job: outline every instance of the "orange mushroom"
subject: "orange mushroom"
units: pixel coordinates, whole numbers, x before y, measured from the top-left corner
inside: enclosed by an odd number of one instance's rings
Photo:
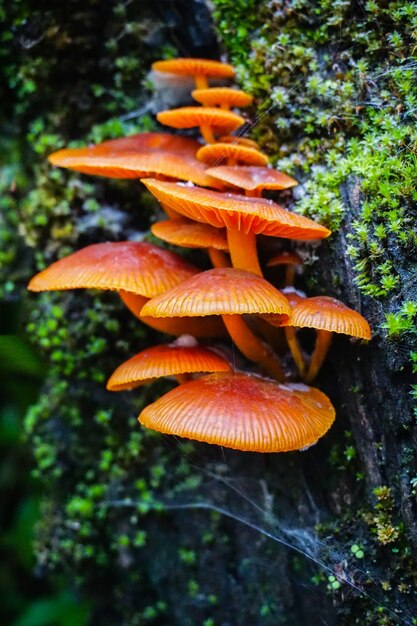
[[[210,143],[200,148],[196,154],[197,159],[204,162],[209,165],[219,165],[226,160],[229,167],[238,164],[249,164],[255,166],[265,166],[269,161],[268,157],[257,149],[237,143],[226,143],[218,142],[216,143]]]
[[[155,346],[141,352],[120,365],[113,373],[107,383],[107,390],[116,391],[130,389],[153,382],[160,377],[175,376],[180,383],[185,382],[191,373],[215,372],[223,372],[231,369],[227,361],[210,349],[199,346],[193,337],[184,335],[175,342],[171,344]]]
[[[168,220],[155,223],[151,226],[151,230],[154,235],[167,242],[172,244],[189,248],[207,248],[210,259],[214,267],[230,267],[230,263],[224,254],[228,249],[227,238],[225,229],[221,229],[215,228],[207,224],[182,220]]]
[[[285,319],[291,309],[286,298],[266,280],[252,273],[231,268],[216,268],[196,275],[149,301],[143,308],[141,314],[154,317],[198,317],[208,315],[221,315],[228,332],[241,352],[250,360],[258,364],[271,376],[281,381],[285,378],[279,358],[269,347],[253,334],[242,318],[243,314],[278,313]]]
[[[256,141],[247,137],[242,136],[238,135],[227,135],[219,137],[219,142],[224,143],[228,143],[237,144],[249,147],[260,150],[260,148]]]
[[[213,143],[216,141],[214,133],[221,132],[230,132],[241,126],[245,122],[244,118],[230,111],[226,111],[213,107],[184,107],[160,112],[156,116],[159,122],[164,125],[179,129],[185,129],[199,127],[204,140],[208,143]]]
[[[303,262],[302,258],[294,251],[281,251],[269,259],[267,263],[267,267],[273,267],[279,265],[286,265],[285,280],[285,286],[292,286],[294,283],[295,275],[295,271],[297,266],[301,266]]]
[[[265,167],[259,167],[255,163],[254,166],[226,166],[222,165],[207,169],[206,173],[218,180],[238,188],[244,189],[247,196],[260,197],[263,190],[284,190],[298,185],[297,181],[283,173],[271,168]],[[197,157],[201,151],[199,150]]]
[[[320,391],[302,384],[292,384],[280,385],[256,376],[240,374],[212,374],[178,386],[142,411],[138,419],[145,426],[160,432],[245,451],[268,452],[283,452],[305,448],[315,444],[329,429],[335,418],[335,411],[326,395]]]
[[[349,308],[337,299],[325,296],[301,299],[292,309],[290,317],[281,325],[292,327],[309,327],[317,330],[316,344],[305,379],[308,383],[314,380],[324,360],[330,345],[333,333],[340,333],[367,340],[371,340],[371,331],[368,323],[361,314]]]
[[[197,89],[206,89],[208,86],[208,78],[223,79],[230,79],[234,77],[235,71],[231,65],[212,60],[193,58],[178,58],[158,61],[152,64],[152,70],[185,76],[192,76],[195,81],[195,85]]]
[[[228,244],[233,266],[240,269],[244,269],[262,275],[256,247],[256,234],[262,234],[272,236],[306,240],[321,239],[330,235],[330,230],[304,217],[286,210],[272,201],[260,198],[252,198],[230,193],[221,193],[196,187],[191,187],[184,184],[158,181],[151,179],[144,179],[142,181],[152,194],[161,202],[184,216],[199,222],[207,223],[217,228],[227,227]]]
[[[185,279],[199,272],[197,268],[186,262],[181,256],[144,242],[110,242],[106,243],[93,244],[57,261],[33,277],[28,285],[28,289],[37,292],[41,291],[62,290],[85,288],[117,291],[128,308],[138,317],[143,306],[148,299],[170,288]],[[223,334],[217,320],[204,320],[204,324],[195,324],[194,320],[177,320],[161,321],[139,317],[142,321],[161,331],[171,334],[182,334],[186,332],[200,336],[218,336]]]
[[[219,88],[197,89],[192,91],[191,95],[195,100],[205,106],[220,106],[223,110],[228,110],[233,107],[241,108],[249,106],[253,100],[253,96],[242,91],[235,89],[224,87],[217,87]]]
[[[55,152],[48,157],[51,164],[88,174],[103,176],[113,178],[130,178],[134,179],[150,176],[190,181],[202,186],[220,187],[219,182],[205,174],[205,167],[196,158],[195,154],[200,145],[196,140],[164,133],[143,133],[128,137],[106,141],[96,145],[74,149],[65,149]]]

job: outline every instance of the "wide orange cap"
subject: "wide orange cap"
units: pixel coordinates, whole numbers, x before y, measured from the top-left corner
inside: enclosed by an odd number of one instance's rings
[[[198,274],[162,294],[153,298],[143,306],[141,315],[156,317],[221,315],[277,313],[287,316],[291,309],[285,296],[267,281],[259,276],[246,271],[232,268],[215,268]]]
[[[217,228],[225,227],[246,233],[260,234],[285,238],[304,240],[322,239],[330,235],[331,231],[325,227],[303,216],[291,212],[270,200],[259,198],[248,197],[230,193],[223,193],[191,186],[181,183],[174,183],[159,181],[152,179],[141,179],[152,194],[162,203],[173,209],[182,215],[200,222],[208,223]]]
[[[151,347],[141,352],[119,366],[110,377],[107,384],[107,389],[111,391],[130,389],[152,382],[161,377],[172,376],[188,373],[211,372],[222,372],[230,370],[230,366],[225,359],[207,348],[196,346],[185,346],[170,344]]]
[[[192,97],[198,102],[206,106],[215,106],[224,105],[232,107],[247,107],[253,102],[253,96],[242,91],[226,87],[212,87],[214,88],[200,89],[196,89],[191,92]]]
[[[57,261],[33,277],[28,286],[29,291],[65,290],[79,288],[89,288],[132,292],[149,298],[169,289],[173,286],[199,272],[197,268],[186,262],[181,256],[145,242],[110,242],[91,245]]]
[[[232,159],[238,162],[249,164],[256,166],[261,166],[266,165],[269,161],[268,157],[257,149],[240,144],[230,143],[224,143],[218,142],[203,146],[196,152],[196,158],[210,165],[216,165],[228,159]]]
[[[66,168],[88,174],[114,178],[139,178],[151,175],[156,175],[183,180],[187,180],[203,186],[220,187],[219,182],[205,174],[205,168],[196,158],[195,153],[201,145],[194,139],[161,133],[143,133],[127,137],[108,141],[95,145],[82,148],[60,150],[50,155],[48,159],[52,165]]]
[[[210,107],[184,107],[160,112],[155,116],[160,123],[174,128],[181,129],[198,127],[206,125],[216,131],[230,132],[241,126],[245,121],[243,117],[232,112]]]
[[[219,250],[228,251],[227,237],[225,229],[221,229],[215,228],[207,224],[182,220],[167,220],[155,223],[151,226],[151,230],[154,235],[167,242],[176,245],[189,248],[213,248]]]
[[[235,70],[231,65],[212,60],[196,58],[177,58],[159,61],[152,63],[152,70],[174,74],[193,76],[205,76],[208,78],[233,78],[235,74]]]
[[[268,452],[283,452],[305,448],[314,444],[327,432],[335,418],[335,411],[326,395],[316,389],[300,384],[280,385],[256,376],[237,374],[212,374],[184,384],[172,390],[144,409],[138,419],[145,426],[160,432],[245,451]]]
[[[219,180],[233,186],[250,191],[261,190],[281,190],[290,188],[298,185],[297,181],[287,175],[272,168],[253,166],[223,166],[208,168],[205,173]]]
[[[288,319],[283,325],[287,326],[306,327],[333,332],[340,333],[367,340],[371,339],[371,332],[370,327],[366,319],[359,313],[351,309],[335,298],[324,296],[317,296],[319,297],[305,298],[295,305]]]

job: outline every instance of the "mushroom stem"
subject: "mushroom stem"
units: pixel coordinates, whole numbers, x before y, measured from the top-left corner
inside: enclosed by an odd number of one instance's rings
[[[262,277],[263,275],[259,262],[256,244],[256,235],[252,233],[245,233],[240,231],[229,229],[227,231],[228,243],[232,264],[234,268],[247,270]]]
[[[245,195],[248,197],[262,197],[262,190],[260,189],[256,189],[248,190],[249,189],[245,190]]]
[[[207,124],[202,124],[200,127],[200,132],[204,139],[207,144],[216,143],[216,141],[212,128]]]
[[[195,75],[194,78],[195,83],[195,87],[197,90],[200,89],[207,89],[209,86],[207,77],[204,75]]]
[[[231,337],[238,348],[243,355],[260,366],[266,373],[280,382],[285,382],[285,375],[279,358],[270,348],[254,335],[254,333],[248,328],[241,315],[221,315],[224,323]]]
[[[304,376],[306,368],[306,364],[296,335],[296,327],[286,326],[285,329],[285,334],[289,348],[291,352],[294,361],[296,365],[301,376]]]
[[[207,250],[210,260],[214,268],[221,268],[230,267],[230,263],[226,255],[223,251],[215,249],[216,248],[209,247]]]
[[[305,381],[309,383],[313,381],[317,375],[326,356],[331,342],[333,333],[329,331],[323,330],[318,330],[317,333],[316,343],[314,351],[312,355],[309,367],[307,373],[305,377]]]

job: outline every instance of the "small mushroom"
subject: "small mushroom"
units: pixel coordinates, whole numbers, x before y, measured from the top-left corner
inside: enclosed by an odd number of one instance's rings
[[[254,140],[250,138],[244,136],[236,135],[226,135],[219,138],[219,142],[224,143],[231,143],[237,145],[241,145],[249,147],[260,150],[258,143]]]
[[[282,315],[285,320],[290,310],[289,304],[284,296],[264,279],[252,273],[231,268],[216,268],[197,275],[149,301],[143,308],[141,314],[156,317],[186,316],[195,317],[210,315],[221,315],[228,332],[239,349],[248,359],[256,363],[271,376],[281,381],[285,379],[279,357],[251,331],[243,319],[243,314],[251,314],[274,313]]]
[[[249,106],[253,100],[253,96],[242,91],[226,87],[213,88],[193,90],[191,94],[193,98],[204,106],[220,106],[221,109],[228,110],[235,107],[240,108]]]
[[[190,76],[194,77],[196,89],[204,89],[208,88],[208,78],[221,79],[230,79],[235,77],[235,70],[231,65],[212,60],[193,58],[176,58],[158,61],[152,64],[152,70],[185,76]]]
[[[138,419],[144,426],[160,432],[245,451],[268,452],[283,452],[302,449],[315,444],[329,429],[335,418],[335,411],[326,395],[317,389],[301,384],[290,384],[280,385],[257,376],[225,373],[208,375],[175,388],[144,409]]]
[[[267,155],[252,147],[246,146],[239,143],[226,143],[219,142],[215,143],[210,143],[200,148],[196,154],[197,159],[204,162],[209,165],[219,165],[223,162],[227,162],[228,166],[232,166],[238,164],[248,164],[254,166],[265,166],[269,161]]]
[[[279,265],[286,265],[285,280],[285,286],[291,286],[294,284],[295,276],[295,271],[297,266],[301,266],[303,262],[302,258],[294,251],[281,251],[269,259],[267,263],[267,267],[273,267]]]
[[[169,344],[151,347],[141,352],[119,366],[110,377],[107,384],[107,389],[111,391],[119,391],[133,388],[153,382],[160,377],[175,376],[180,383],[185,382],[190,373],[219,372],[231,370],[229,364],[220,356],[208,348],[200,347],[195,340],[184,345],[182,341],[183,337],[179,337],[180,341]]]
[[[199,127],[204,140],[208,143],[213,143],[216,141],[214,133],[222,132],[231,132],[245,123],[244,118],[230,111],[226,111],[213,107],[199,107],[185,107],[163,111],[158,113],[156,117],[159,122],[164,125],[179,129],[185,129]]]
[[[306,382],[312,382],[316,377],[329,349],[333,333],[340,333],[367,340],[371,340],[371,331],[368,323],[361,314],[351,309],[335,298],[323,296],[302,299],[293,307],[289,318],[281,324],[284,326],[301,328],[306,327],[317,329],[316,345],[305,377]]]
[[[221,165],[207,169],[206,173],[212,177],[240,189],[244,189],[247,196],[260,197],[263,190],[284,190],[298,185],[297,181],[287,175],[272,168],[266,167],[259,167],[260,163],[256,164],[245,166],[229,166]],[[201,150],[197,153],[197,157]]]

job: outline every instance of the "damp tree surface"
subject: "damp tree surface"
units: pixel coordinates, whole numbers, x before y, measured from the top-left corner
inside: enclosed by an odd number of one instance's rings
[[[71,2],[71,8],[48,3],[41,14],[33,1],[8,10],[9,30],[1,55],[6,72],[3,146],[12,157],[1,180],[0,264],[3,305],[9,309],[20,303],[22,328],[50,365],[40,398],[27,415],[26,432],[34,453],[34,472],[43,484],[43,503],[35,545],[39,576],[63,573],[90,605],[89,623],[118,624],[299,624],[313,621],[331,624],[415,624],[417,486],[415,392],[417,290],[416,273],[416,49],[417,9],[407,2],[236,2],[215,0],[212,15],[203,2],[197,2],[109,3],[98,11],[96,3]],[[48,167],[47,155],[72,141],[80,145],[156,128],[155,111],[184,103],[181,89],[149,91],[145,78],[151,62],[164,56],[219,56],[219,45],[238,72],[238,85],[256,97],[250,112],[250,132],[277,167],[303,183],[286,197],[286,205],[330,227],[334,234],[315,251],[299,248],[307,258],[307,270],[296,286],[338,298],[370,320],[374,336],[370,346],[336,340],[317,382],[336,406],[336,424],[325,438],[307,451],[280,455],[247,454],[153,435],[136,425],[138,411],[168,388],[163,382],[152,389],[114,396],[104,390],[104,382],[117,364],[155,342],[156,333],[144,330],[114,297],[69,293],[28,297],[23,290],[29,276],[55,259],[90,243],[130,239],[148,231],[157,206],[137,183],[88,178]],[[189,258],[204,265],[204,259],[192,253]]]

